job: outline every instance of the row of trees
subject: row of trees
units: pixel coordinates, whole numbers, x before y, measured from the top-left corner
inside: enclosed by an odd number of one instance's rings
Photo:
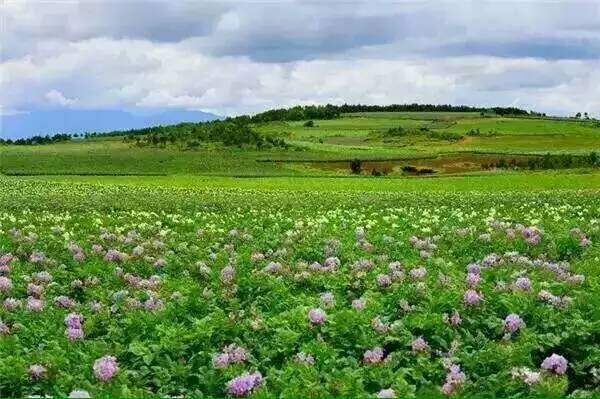
[[[161,126],[130,131],[124,137],[124,141],[134,141],[139,145],[165,145],[169,143],[185,143],[188,148],[197,148],[203,143],[220,143],[226,146],[236,146],[241,147],[247,145],[254,146],[258,148],[273,147],[289,147],[285,140],[263,135],[256,132],[244,118],[229,118],[222,121],[214,121],[202,123],[186,123],[165,127]]]
[[[591,152],[587,155],[583,156],[575,156],[568,154],[546,154],[542,156],[534,157],[530,157],[526,159],[513,159],[501,158],[495,162],[491,162],[488,164],[481,165],[483,169],[491,169],[495,168],[504,169],[528,169],[532,170],[541,169],[545,170],[554,169],[562,169],[588,167],[595,167],[600,166],[600,158],[596,152]]]
[[[77,137],[77,135],[72,136],[69,134],[58,134],[51,136],[47,135],[45,136],[34,136],[30,138],[13,139],[4,139],[0,138],[0,145],[4,144],[21,145],[30,145],[49,144],[67,141],[71,140],[72,137]]]
[[[255,115],[250,118],[252,122],[259,123],[277,121],[295,121],[315,119],[333,119],[338,117],[342,114],[364,112],[468,112],[491,113],[498,115],[541,116],[542,114],[513,107],[494,107],[490,108],[480,107],[473,107],[464,105],[436,104],[420,104],[414,103],[412,104],[370,105],[362,104],[349,104],[337,105],[329,104],[321,106],[296,106],[289,108],[282,108],[270,110]]]

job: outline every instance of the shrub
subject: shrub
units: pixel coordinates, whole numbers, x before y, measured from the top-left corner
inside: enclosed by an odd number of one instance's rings
[[[362,165],[361,161],[358,159],[353,159],[350,163],[350,168],[352,173],[355,174],[359,174],[361,173]]]

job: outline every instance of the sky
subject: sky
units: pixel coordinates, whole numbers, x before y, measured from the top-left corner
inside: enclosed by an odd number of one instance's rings
[[[135,113],[171,110],[189,111],[200,110],[223,115],[253,113],[273,107],[318,103],[444,103],[489,106],[514,106],[560,115],[584,112],[600,116],[600,0],[584,2],[560,1],[321,1],[38,1],[28,2],[5,0],[0,3],[1,41],[0,78],[0,114],[4,117],[20,114],[35,116],[37,111],[64,111],[116,110]]]

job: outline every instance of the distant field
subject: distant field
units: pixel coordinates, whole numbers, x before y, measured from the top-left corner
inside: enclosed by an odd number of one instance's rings
[[[258,150],[251,148],[205,146],[192,150],[183,150],[172,144],[162,148],[148,146],[140,147],[122,141],[121,137],[101,138],[39,146],[0,146],[0,172],[9,175],[78,174],[124,175],[128,174],[250,176],[315,176],[349,174],[349,169],[342,166],[316,167],[305,162],[312,161],[348,162],[352,159],[371,160],[395,160],[395,166],[388,169],[395,174],[404,163],[397,160],[431,159],[444,154],[504,154],[510,156],[551,153],[581,155],[600,150],[600,129],[591,122],[555,119],[482,116],[476,113],[426,112],[376,112],[370,113],[348,114],[333,120],[314,120],[315,127],[304,127],[305,121],[263,123],[253,127],[262,134],[285,139],[291,147],[287,149]],[[475,160],[471,166],[453,165],[439,160],[429,163],[422,161],[420,166],[433,168],[439,173],[457,173],[478,171],[485,160]],[[388,129],[404,128],[408,134],[396,136],[388,134]],[[264,161],[294,161],[290,162],[268,162]],[[366,168],[364,173],[369,173],[372,169]]]

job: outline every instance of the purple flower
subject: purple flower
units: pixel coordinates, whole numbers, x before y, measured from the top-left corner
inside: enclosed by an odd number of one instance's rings
[[[223,284],[228,285],[233,283],[235,276],[235,268],[231,265],[227,265],[221,270],[220,275],[220,279]]]
[[[11,253],[8,253],[1,256],[0,257],[0,265],[7,265],[12,262],[16,259]]]
[[[42,286],[31,283],[28,283],[27,288],[27,294],[32,296],[39,297],[40,297],[43,292],[43,288],[44,289]]]
[[[552,371],[557,374],[561,375],[565,374],[568,366],[568,362],[563,356],[553,353],[552,355],[544,359],[541,365],[541,368],[547,370]]]
[[[365,351],[363,355],[363,362],[366,364],[376,364],[382,362],[384,359],[384,353],[383,349],[379,347],[378,347],[373,348],[373,349]]]
[[[105,382],[111,379],[116,375],[119,370],[119,366],[116,357],[107,355],[96,360],[93,366],[93,370],[95,377],[104,382]]]
[[[335,257],[328,257],[324,262],[322,267],[321,270],[326,271],[333,271],[340,265],[340,261],[339,258]]]
[[[334,306],[335,302],[335,297],[333,293],[329,292],[325,292],[320,294],[320,299],[323,305],[327,307],[329,307]]]
[[[239,397],[248,395],[250,393],[261,385],[263,381],[263,378],[260,372],[256,372],[251,374],[245,373],[239,376],[234,378],[227,382],[226,387],[227,393],[233,396]]]
[[[527,244],[532,245],[536,245],[540,243],[543,235],[543,231],[533,226],[529,226],[531,227],[523,228],[521,231],[522,236],[524,237]]]
[[[466,380],[466,376],[461,370],[459,365],[454,364],[449,361],[446,367],[447,372],[446,377],[446,381],[441,388],[441,392],[445,395],[452,395],[461,384]]]
[[[467,268],[468,273],[479,274],[481,273],[481,268],[478,264],[474,263],[472,263],[468,265]]]
[[[10,297],[11,298],[7,298],[3,301],[3,305],[8,311],[14,310],[20,307],[21,305],[21,301],[17,299]]]
[[[270,274],[277,274],[282,272],[283,268],[281,264],[282,263],[274,262],[270,262],[263,270],[265,273]]]
[[[518,278],[517,278],[514,284],[516,288],[521,289],[519,290],[527,291],[531,289],[531,282],[529,278],[525,277],[520,277]]]
[[[510,314],[505,318],[504,325],[505,330],[509,333],[513,333],[524,327],[524,323],[522,319],[521,319],[519,315],[512,313],[514,314]]]
[[[55,298],[55,304],[60,307],[65,308],[71,308],[75,306],[75,302],[67,296],[62,295]]]
[[[482,301],[483,297],[476,291],[472,289],[468,289],[465,293],[463,298],[465,303],[470,306],[474,306],[477,305]]]
[[[154,311],[162,309],[164,305],[163,301],[154,297],[150,297],[143,302],[143,307],[147,310]]]
[[[466,278],[466,282],[469,287],[472,288],[476,287],[479,283],[481,279],[480,275],[476,273],[468,273]]]
[[[127,259],[127,255],[115,249],[109,249],[106,253],[104,257],[104,260],[111,262],[115,262],[117,263],[122,262]]]
[[[213,363],[214,367],[219,368],[224,368],[231,364],[241,363],[247,359],[248,353],[245,348],[239,346],[235,344],[232,344],[227,346],[223,349],[221,353],[217,354],[213,357]]]
[[[383,289],[388,287],[392,285],[392,280],[390,276],[386,274],[379,274],[376,278],[376,283],[378,287]]]
[[[90,304],[90,310],[94,313],[96,313],[103,309],[102,308],[102,303],[101,303],[97,301],[92,301]]]
[[[426,340],[422,337],[417,337],[412,341],[411,346],[413,352],[423,352],[428,350],[429,346]]]
[[[65,325],[69,328],[75,328],[79,329],[82,328],[83,322],[83,317],[81,314],[71,313],[66,316],[65,317],[64,321]]]
[[[0,335],[6,335],[10,334],[11,330],[9,326],[1,320],[0,321]]]
[[[13,286],[10,278],[4,276],[0,276],[0,292],[6,292],[12,289]]]
[[[357,310],[361,310],[365,309],[366,305],[366,298],[365,300],[362,296],[361,298],[355,299],[352,302],[352,307]]]
[[[45,305],[44,301],[33,297],[28,297],[27,302],[27,310],[35,312],[43,310]]]
[[[324,323],[327,321],[327,317],[325,312],[321,309],[319,308],[314,308],[310,310],[308,314],[308,318],[311,324],[316,326]]]
[[[32,263],[41,263],[45,261],[46,260],[46,256],[43,252],[39,251],[35,251],[33,252],[32,252],[29,258],[29,261]]]
[[[427,272],[427,270],[423,267],[419,267],[419,268],[412,269],[409,273],[412,279],[413,278],[415,280],[419,280],[424,278],[426,276]]]
[[[454,311],[451,315],[445,314],[443,316],[443,321],[451,325],[452,326],[458,326],[462,323],[462,319],[460,315],[457,311]]]
[[[83,329],[79,328],[70,328],[70,327],[65,330],[65,335],[70,341],[74,341],[83,339],[84,338],[84,334]]]
[[[381,334],[384,334],[390,331],[391,327],[390,327],[389,323],[385,323],[378,315],[371,320],[371,325],[375,331],[376,331]]]

